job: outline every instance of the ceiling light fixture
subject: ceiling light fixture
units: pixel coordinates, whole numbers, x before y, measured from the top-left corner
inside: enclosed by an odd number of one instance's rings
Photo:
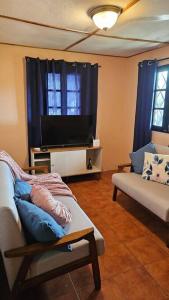
[[[104,30],[110,29],[116,22],[118,18],[122,11],[122,10],[120,7],[112,5],[102,5],[89,10],[88,13],[88,14],[92,19],[97,27]]]

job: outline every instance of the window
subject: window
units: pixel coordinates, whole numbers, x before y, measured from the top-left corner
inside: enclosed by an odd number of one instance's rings
[[[80,115],[80,83],[80,75],[78,74],[71,73],[66,75],[66,82],[61,83],[62,79],[61,78],[61,74],[57,73],[48,73],[48,114],[51,115]]]
[[[169,130],[169,65],[165,66],[163,66],[158,68],[154,93],[153,118],[152,116],[152,130],[168,132]]]

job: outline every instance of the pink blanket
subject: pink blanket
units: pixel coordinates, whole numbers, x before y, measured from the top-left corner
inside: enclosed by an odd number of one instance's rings
[[[53,195],[71,196],[75,198],[72,193],[68,186],[63,182],[59,174],[57,173],[52,173],[36,175],[32,175],[25,173],[9,154],[2,150],[0,152],[0,160],[6,162],[10,168],[14,177],[14,178],[18,178],[27,182],[32,185],[37,184],[47,188],[52,194]]]

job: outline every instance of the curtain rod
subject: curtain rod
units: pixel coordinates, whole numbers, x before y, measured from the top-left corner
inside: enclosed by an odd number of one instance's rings
[[[169,57],[165,57],[167,58],[157,59],[158,62],[162,61],[167,60],[169,59]]]

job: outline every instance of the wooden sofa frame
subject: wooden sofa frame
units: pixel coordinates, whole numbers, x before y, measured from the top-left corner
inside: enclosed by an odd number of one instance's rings
[[[121,173],[125,171],[123,170],[126,168],[131,168],[132,166],[132,164],[130,163],[125,163],[127,164],[122,164],[118,165],[117,173]],[[113,194],[112,197],[113,201],[116,201],[117,199],[117,195],[118,191],[120,191],[124,194],[128,196],[124,191],[120,189],[116,186],[114,186]],[[166,245],[169,249],[169,222],[166,222],[166,224],[168,228],[168,235]]]
[[[94,235],[94,228],[88,228],[77,232],[75,232],[65,236],[59,240],[55,242],[45,243],[38,243],[17,248],[9,250],[4,253],[5,257],[10,259],[20,257],[24,257],[22,262],[15,281],[13,287],[12,291],[10,291],[8,283],[6,281],[6,286],[8,286],[8,293],[11,297],[11,299],[16,299],[23,291],[27,289],[32,288],[44,282],[54,278],[58,276],[74,270],[88,264],[92,264],[92,268],[95,287],[98,291],[101,287],[101,282],[97,251],[96,243]],[[39,254],[53,250],[59,250],[61,247],[78,242],[84,239],[89,242],[89,255],[83,258],[74,261],[70,263],[33,277],[29,279],[25,279],[30,266],[34,258]],[[3,275],[6,277],[6,274]]]
[[[123,170],[128,167],[132,168],[130,167],[132,166],[131,163],[125,163],[127,164],[122,164],[118,165],[117,173],[121,173],[125,171]],[[112,197],[113,201],[116,201],[117,195],[118,190],[119,190],[124,193],[125,192],[121,191],[118,187],[117,189],[117,186],[114,186],[113,195]]]
[[[92,265],[92,269],[95,288],[97,290],[101,290],[101,282],[99,266],[97,248],[95,239],[94,234],[94,228],[90,227],[80,231],[74,232],[65,236],[57,241],[46,243],[37,243],[9,250],[4,252],[4,256],[10,259],[14,258],[23,257],[23,261],[22,262],[15,281],[13,287],[11,291],[9,286],[3,262],[2,253],[0,253],[0,266],[3,274],[1,274],[8,298],[12,300],[18,298],[21,293],[27,289],[32,288],[44,282],[71,271],[84,266],[90,264]],[[65,265],[58,267],[49,271],[33,277],[28,279],[26,279],[27,274],[31,264],[36,256],[43,253],[53,250],[58,250],[62,247],[84,240],[82,239],[89,241],[89,255],[80,259],[74,261]],[[39,166],[37,167],[29,167],[25,169],[25,171],[36,170],[41,170],[48,173],[48,166]]]

